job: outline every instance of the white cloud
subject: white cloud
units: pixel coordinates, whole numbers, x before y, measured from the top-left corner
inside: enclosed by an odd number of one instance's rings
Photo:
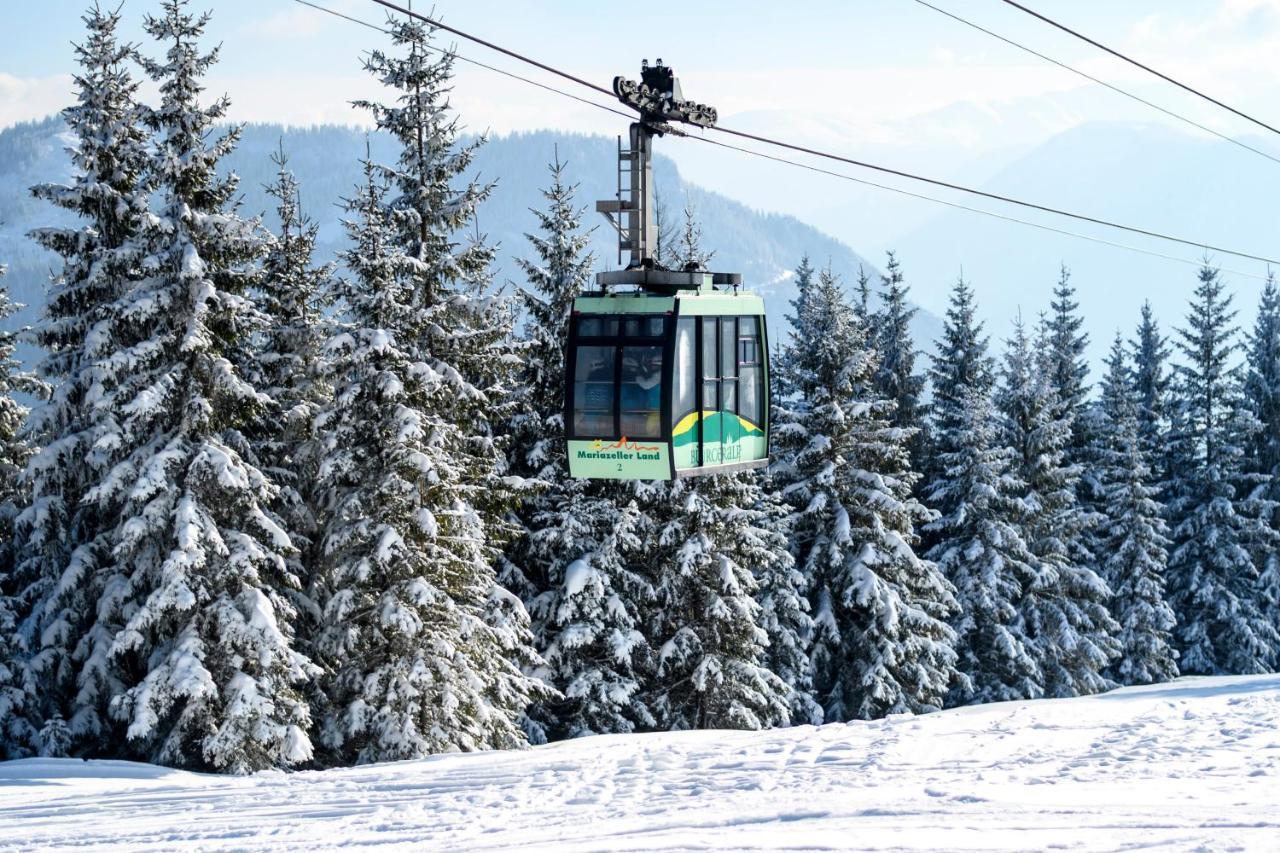
[[[238,28],[244,34],[274,40],[308,40],[330,27],[337,25],[348,27],[356,25],[311,8],[293,4],[260,19],[247,21]],[[360,18],[362,13],[367,13],[369,7],[367,3],[359,3],[355,0],[325,0],[319,4],[338,13]]]
[[[74,101],[74,83],[71,75],[65,74],[39,78],[20,78],[0,71],[0,129],[18,122],[42,118],[59,111]]]

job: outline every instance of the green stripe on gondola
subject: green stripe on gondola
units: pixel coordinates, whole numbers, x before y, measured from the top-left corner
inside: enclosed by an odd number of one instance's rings
[[[763,437],[763,430],[752,422],[734,413],[704,410],[690,413],[679,421],[673,431],[673,443],[676,448],[698,442],[699,434],[696,428],[700,418],[705,422],[705,428],[708,434],[719,436],[721,441],[734,442],[746,437],[755,436]]]

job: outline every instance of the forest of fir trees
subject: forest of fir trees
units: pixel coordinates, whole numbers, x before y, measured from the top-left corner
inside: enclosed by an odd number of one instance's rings
[[[1247,331],[1219,274],[1206,260],[1180,324],[1166,334],[1148,307],[1115,342],[1092,389],[1082,317],[1065,267],[1044,313],[988,332],[972,284],[957,280],[934,356],[923,356],[908,331],[914,312],[902,263],[891,253],[879,281],[858,269],[852,283],[801,258],[773,377],[773,460],[768,470],[664,482],[578,481],[567,476],[563,423],[564,333],[574,296],[591,287],[594,264],[568,164],[554,157],[520,264],[525,277],[512,298],[491,280],[495,251],[476,231],[476,215],[493,189],[466,176],[478,144],[462,144],[448,101],[452,61],[421,23],[389,19],[389,44],[364,60],[386,94],[358,105],[398,146],[394,162],[366,162],[344,205],[349,247],[336,258],[315,258],[316,227],[301,210],[286,151],[276,154],[272,225],[237,206],[237,180],[218,167],[238,141],[226,99],[202,99],[202,81],[218,54],[199,48],[208,17],[170,0],[145,20],[149,49],[119,40],[120,12],[90,9],[78,51],[77,102],[65,111],[74,179],[32,188],[35,197],[75,215],[76,226],[40,228],[29,236],[61,259],[36,328],[0,335],[0,756],[116,757],[233,773],[406,759],[444,751],[508,748],[592,734],[706,728],[756,729],[927,712],[964,703],[1080,695],[1189,674],[1258,673],[1280,664],[1280,290],[1271,279]],[[705,265],[709,257],[693,210],[676,226],[664,215],[660,252],[668,265]],[[44,352],[37,371],[24,371],[14,352],[24,335]],[[0,318],[15,310],[0,288]]]

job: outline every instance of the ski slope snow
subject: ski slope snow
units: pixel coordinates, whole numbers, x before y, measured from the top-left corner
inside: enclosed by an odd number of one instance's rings
[[[1188,680],[1085,698],[976,706],[925,716],[754,733],[718,731],[594,737],[516,752],[443,755],[424,760],[320,772],[262,773],[248,777],[207,776],[124,762],[33,759],[0,764],[0,848],[29,850],[100,844],[124,850],[327,848],[364,845],[436,850],[863,849],[1120,849],[1155,846],[1176,849],[1280,849],[1280,675]]]

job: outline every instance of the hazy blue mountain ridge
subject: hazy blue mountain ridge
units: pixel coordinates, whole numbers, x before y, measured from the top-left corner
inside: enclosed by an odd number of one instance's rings
[[[1088,356],[1097,371],[1118,329],[1129,337],[1144,300],[1150,300],[1165,332],[1184,325],[1188,302],[1196,285],[1196,263],[1205,257],[1222,267],[1243,327],[1252,325],[1266,265],[1195,247],[1177,245],[1056,218],[1015,212],[1054,226],[1181,258],[1189,265],[957,211],[944,212],[896,243],[914,286],[913,297],[929,310],[941,310],[960,270],[975,286],[982,313],[995,340],[1004,341],[1018,312],[1031,324],[1048,306],[1061,263],[1070,268],[1091,342]],[[1007,166],[981,188],[1211,244],[1272,257],[1280,255],[1280,224],[1275,211],[1280,194],[1280,167],[1225,142],[1192,136],[1164,126],[1126,123],[1090,123],[1064,131]],[[1276,148],[1265,140],[1249,140],[1265,150]]]
[[[478,149],[469,175],[493,186],[492,195],[481,207],[477,225],[484,237],[499,248],[495,272],[497,282],[518,284],[522,278],[515,260],[531,252],[524,235],[537,227],[531,209],[544,205],[540,192],[549,179],[547,164],[558,155],[577,189],[600,269],[616,268],[618,255],[612,230],[594,211],[594,201],[615,195],[616,141],[607,137],[542,131],[493,137]],[[851,284],[860,264],[875,274],[877,267],[841,242],[792,217],[756,211],[721,194],[709,192],[683,179],[671,160],[659,154],[655,164],[655,184],[674,223],[687,200],[693,205],[703,230],[704,246],[714,250],[713,269],[741,272],[748,287],[764,294],[774,335],[779,335],[794,289],[790,271],[805,253],[818,265],[829,264]],[[361,178],[360,161],[368,151],[375,161],[388,162],[395,156],[390,139],[355,128],[332,126],[286,128],[278,125],[250,124],[243,127],[241,141],[224,165],[240,177],[241,209],[245,215],[263,214],[266,222],[274,225],[270,202],[262,188],[275,174],[270,155],[282,146],[300,182],[303,208],[320,226],[318,257],[329,258],[346,243],[341,205]],[[26,235],[31,228],[69,222],[67,215],[30,196],[29,186],[42,181],[68,181],[71,165],[63,148],[71,141],[58,118],[0,130],[0,260],[11,268],[6,282],[16,300],[29,306],[13,323],[33,322],[43,298],[44,287],[57,259],[39,248]],[[940,328],[936,318],[921,312],[916,337],[927,346]]]

